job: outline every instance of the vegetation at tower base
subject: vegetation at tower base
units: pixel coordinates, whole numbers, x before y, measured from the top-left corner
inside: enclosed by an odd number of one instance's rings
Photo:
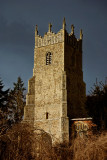
[[[86,107],[86,108],[88,112],[89,116],[93,117],[93,122],[97,125],[97,129],[100,130],[107,130],[107,84],[105,84],[101,82],[94,84],[94,87],[92,88],[91,95],[87,96]]]
[[[69,144],[64,143],[62,144],[56,144],[55,146],[51,146],[43,140],[43,136],[45,133],[44,131],[40,139],[40,135],[36,132],[38,129],[33,127],[33,126],[26,124],[21,123],[15,125],[9,130],[8,130],[6,134],[2,135],[0,135],[0,159],[3,160],[106,160],[107,158],[107,133],[104,133],[100,135],[90,135],[90,137],[84,139],[78,137]]]
[[[13,83],[14,87],[13,86],[13,90],[10,90],[9,95],[8,107],[9,113],[9,118],[11,123],[16,123],[21,121],[23,117],[24,111],[25,102],[25,98],[24,91],[26,90],[24,86],[24,84],[20,76],[19,78],[18,76],[17,81],[16,83]]]
[[[57,144],[53,146],[51,146],[51,142],[48,137],[46,133],[46,132],[35,127],[27,124],[25,123],[19,123],[14,125],[3,134],[2,133],[4,132],[0,132],[0,158],[2,160],[30,160],[28,159],[35,160],[106,160],[107,158],[107,154],[106,156],[107,150],[107,134],[106,132],[102,134],[98,135],[92,135],[92,134],[86,138],[82,139],[78,137],[70,142],[69,144],[65,143],[61,144]],[[93,97],[96,97],[96,93],[100,93],[102,91],[104,92],[104,97],[103,101],[105,105],[106,103],[106,85],[102,85],[102,83],[100,83],[96,85],[100,87],[100,89],[97,88],[95,91],[95,96]],[[0,118],[4,118],[4,111],[0,112]],[[19,86],[16,82],[13,89],[14,90],[15,86],[18,90]],[[20,88],[25,88],[23,87],[24,85],[22,79],[21,81],[22,87]],[[11,110],[14,114],[16,110]],[[10,108],[11,109],[12,108],[12,104]],[[101,86],[103,86],[102,89],[101,88]],[[10,111],[9,113],[6,114],[10,114]],[[19,121],[14,121],[16,122],[18,122]],[[6,103],[9,104],[9,103],[10,102]],[[38,132],[39,129],[40,132]],[[10,103],[13,104],[15,103]],[[14,120],[14,116],[13,119]]]

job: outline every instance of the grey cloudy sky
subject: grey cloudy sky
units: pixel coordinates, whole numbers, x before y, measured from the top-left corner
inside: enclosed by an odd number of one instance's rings
[[[87,86],[87,93],[96,81],[96,76],[98,79],[98,81],[104,81],[107,76],[107,0],[0,0],[0,75],[6,88],[12,88],[14,82],[16,82],[18,76],[21,76],[27,89],[27,84],[28,80],[32,77],[33,68],[34,48],[34,33],[35,25],[38,24],[39,34],[43,36],[48,30],[48,25],[50,22],[53,24],[52,31],[57,33],[62,27],[63,16],[66,18],[67,29],[70,33],[71,24],[74,24],[75,28],[75,34],[78,39],[79,37],[80,29],[83,28],[83,62],[84,80]]]

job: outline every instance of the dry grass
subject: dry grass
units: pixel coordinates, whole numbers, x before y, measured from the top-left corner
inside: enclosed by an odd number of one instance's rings
[[[52,147],[50,137],[44,131],[35,129],[31,126],[24,124],[19,124],[17,125],[16,125],[4,135],[0,135],[0,159],[3,160],[106,160],[107,158],[107,154],[106,156],[107,150],[107,133],[104,133],[98,136],[93,136],[93,135],[86,139],[77,138],[73,141],[71,145],[69,144],[56,144],[56,146]]]
[[[34,159],[32,152],[32,146],[34,142],[33,129],[33,128],[28,125],[23,124],[19,124],[14,126],[13,127],[13,128],[8,131],[7,132],[7,133],[1,136],[0,139],[0,156],[1,160],[23,160]]]
[[[81,139],[79,138],[75,139],[75,140],[72,147],[74,155],[73,158],[73,160],[106,160],[107,158],[107,133],[97,136],[94,136],[96,135],[89,137],[91,138],[85,139]]]

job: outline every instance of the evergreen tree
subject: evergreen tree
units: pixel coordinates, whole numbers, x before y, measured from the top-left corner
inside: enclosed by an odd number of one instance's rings
[[[102,83],[103,82],[98,82],[100,83],[96,83],[94,86],[94,88],[92,88],[91,95],[87,96],[87,99],[86,104],[89,116],[92,116],[93,118],[94,123],[96,123],[98,127],[99,130],[103,129],[107,129],[107,85]]]
[[[0,134],[4,132],[6,129],[7,131],[8,126],[7,128],[8,120],[8,108],[7,104],[8,102],[8,97],[9,89],[5,90],[6,91],[3,90],[4,86],[1,79],[0,80]]]
[[[3,88],[4,86],[1,79],[0,80],[0,108],[4,113],[7,109],[8,96],[9,90],[10,89],[8,89],[4,91]]]
[[[21,78],[19,76],[16,83],[13,83],[14,87],[13,86],[13,90],[10,91],[9,96],[9,111],[10,115],[9,113],[10,120],[16,123],[22,120],[24,112],[25,101],[25,97],[24,92],[26,90],[24,86],[24,84]]]

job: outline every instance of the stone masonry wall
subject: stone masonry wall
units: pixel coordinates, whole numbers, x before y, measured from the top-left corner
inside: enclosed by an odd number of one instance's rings
[[[65,123],[67,124],[65,125],[63,124],[65,132],[63,134],[67,134],[68,137],[68,127],[67,122],[68,124],[67,114],[67,110],[65,113],[63,120],[61,119],[62,115],[62,98],[63,93],[62,86],[62,76],[64,69],[64,45],[63,41],[62,44],[60,41],[60,43],[52,45],[44,46],[39,48],[35,48],[34,67],[35,83],[35,114],[34,121],[35,125],[41,128],[52,135],[52,137],[56,137],[54,139],[60,140],[62,139],[62,130],[61,125],[62,127],[62,120],[64,124]],[[48,65],[46,65],[46,53],[47,53],[50,52],[52,53],[52,64]],[[48,112],[48,119],[46,119],[46,115]],[[66,111],[67,109],[67,104],[65,109]]]
[[[75,118],[84,116],[85,112],[84,108],[85,102],[85,97],[86,93],[85,84],[83,81],[82,63],[82,51],[81,49],[70,46],[66,41],[65,43],[65,56],[64,61],[65,59],[65,69],[67,76],[67,102],[68,116],[71,120],[71,118]],[[80,48],[82,48],[81,46]]]

